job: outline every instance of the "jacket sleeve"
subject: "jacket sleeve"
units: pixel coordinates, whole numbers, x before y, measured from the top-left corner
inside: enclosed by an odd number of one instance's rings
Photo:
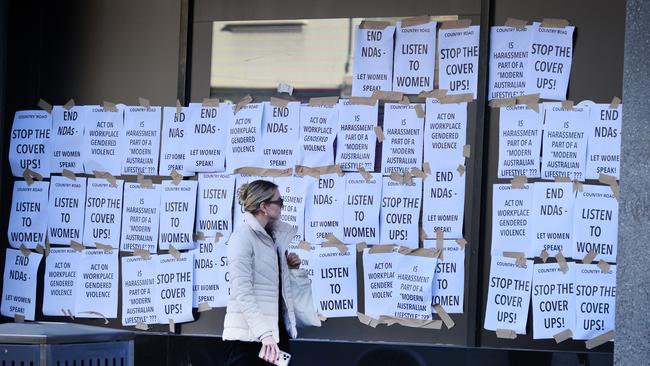
[[[272,334],[272,328],[268,323],[261,311],[254,294],[253,285],[253,255],[252,238],[246,237],[240,233],[233,233],[233,237],[230,238],[228,245],[228,258],[230,277],[230,289],[231,293],[235,298],[242,312],[242,314],[254,336],[260,339],[264,336]]]

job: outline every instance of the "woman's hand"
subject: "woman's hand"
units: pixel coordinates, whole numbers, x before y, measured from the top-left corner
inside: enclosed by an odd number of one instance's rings
[[[263,355],[263,359],[269,363],[273,363],[279,359],[280,355],[279,348],[272,335],[264,337],[261,341],[262,343],[262,347],[260,351],[260,355]]]
[[[299,269],[301,262],[301,261],[298,255],[294,253],[289,253],[285,251],[288,267],[291,269]]]

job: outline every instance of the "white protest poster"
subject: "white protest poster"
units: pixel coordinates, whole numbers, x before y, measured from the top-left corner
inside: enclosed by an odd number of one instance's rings
[[[261,125],[264,108],[264,103],[250,103],[240,108],[242,109],[233,113],[228,123],[228,132],[226,156],[226,171],[231,172],[238,167],[259,167],[263,165],[261,145],[262,137]]]
[[[84,142],[84,125],[86,118],[86,113],[87,107],[83,106],[75,106],[69,109],[69,110],[61,106],[54,106],[52,110],[52,132],[51,136],[52,158],[51,163],[52,173],[60,173],[65,169],[69,170],[76,174],[84,173],[83,161],[82,154]]]
[[[446,89],[448,94],[459,94],[472,93],[474,100],[476,97],[478,74],[478,69],[480,25],[457,29],[440,29],[439,34],[438,54],[439,60],[439,89]]]
[[[606,332],[615,329],[616,294],[616,277],[617,265],[610,265],[608,272],[603,272],[599,266],[594,264],[576,264],[575,277],[575,300],[576,316],[575,327],[572,328],[574,340],[587,340]]]
[[[465,174],[461,174],[455,169],[437,169],[433,168],[431,174],[424,182],[422,221],[422,227],[429,237],[434,237],[437,230],[439,229],[443,230],[445,238],[463,238],[464,207],[465,209]]]
[[[189,124],[189,107],[182,107],[178,114],[176,107],[163,107],[163,116],[159,174],[162,176],[169,176],[174,169],[184,176],[190,176],[194,174],[186,169],[185,164],[187,151],[186,147]]]
[[[555,100],[565,100],[570,76],[573,48],[573,38],[574,26],[567,26],[562,28],[548,27],[543,27],[536,21],[531,28],[532,38],[527,68],[525,73],[526,77],[526,94],[540,93],[540,98]]]
[[[35,320],[36,292],[38,268],[43,255],[36,253],[32,253],[28,256],[24,256],[20,250],[7,248],[6,252],[2,290],[1,315],[14,318],[16,314],[23,315],[26,320]]]
[[[312,280],[313,301],[317,312],[328,318],[341,317],[356,317],[358,308],[357,297],[356,248],[350,246],[347,251],[342,252],[336,247],[325,247],[317,246],[313,253],[313,260],[314,276]]]
[[[48,204],[48,194],[50,182],[45,181],[36,181],[30,186],[24,181],[16,180],[14,184],[8,230],[8,240],[10,245],[15,248],[19,248],[22,244],[29,249],[34,249],[38,245],[45,246],[45,236],[47,228],[47,224],[48,214],[47,210]]]
[[[419,117],[416,111],[417,105],[424,110],[424,104],[414,104],[386,103],[384,106],[384,125],[383,130],[385,138],[382,144],[382,174],[388,174],[395,172],[402,174],[406,171],[410,172],[412,168],[416,168],[421,169],[422,165],[423,148],[424,116]]]
[[[491,261],[484,329],[489,330],[506,329],[513,330],[518,334],[526,334],[526,326],[531,295],[533,268],[533,260],[527,260],[523,268],[515,265],[517,259],[497,256],[492,256]]]
[[[198,194],[196,210],[196,222],[195,229],[197,233],[202,232],[206,238],[214,238],[219,232],[222,236],[220,240],[227,241],[233,229],[232,212],[235,184],[235,176],[215,173],[200,173],[198,183]]]
[[[357,171],[360,166],[371,172],[375,170],[375,150],[377,137],[373,129],[377,126],[378,120],[378,102],[373,106],[357,104],[353,104],[348,100],[341,99],[339,102],[339,131],[337,141],[336,164],[340,165],[343,171]]]
[[[564,257],[574,257],[572,243],[574,202],[573,183],[552,183],[538,182],[533,185],[532,227],[533,251],[537,256],[542,250],[546,250],[550,256],[554,256],[561,250]]]
[[[116,318],[118,307],[118,282],[119,272],[118,251],[114,250],[107,252],[101,249],[87,249],[82,251],[77,272],[75,292],[75,311],[74,316],[78,318]]]
[[[161,324],[169,324],[172,319],[174,323],[178,323],[189,322],[194,320],[192,313],[192,303],[193,267],[193,252],[181,253],[179,260],[170,255],[158,255],[156,259],[155,266],[156,279],[155,284],[155,298],[157,321]]]
[[[158,175],[158,167],[160,151],[161,113],[161,107],[151,107],[147,108],[140,106],[127,106],[124,111],[124,130],[122,146],[124,147],[124,152],[121,157],[122,161],[122,174],[127,175],[136,175],[140,173],[147,175]]]
[[[220,172],[225,170],[226,142],[228,131],[228,121],[232,118],[233,110],[232,105],[227,102],[217,104],[218,106],[204,106],[200,103],[190,103],[189,107],[187,127],[185,132],[187,136],[185,140],[185,159],[183,168],[188,171],[195,172]]]
[[[434,21],[422,24],[414,25],[403,24],[403,21],[397,21],[396,26],[393,84],[392,90],[409,94],[417,94],[422,91],[434,90],[435,55],[436,47],[436,29],[437,23]]]
[[[526,257],[530,258],[540,254],[534,250],[532,235],[533,184],[529,183],[520,188],[513,188],[511,184],[494,184],[493,189],[492,212],[492,222],[491,255],[496,256],[501,256],[505,251],[524,252]]]
[[[43,301],[42,313],[46,316],[65,316],[75,313],[75,293],[76,289],[75,284],[81,253],[71,248],[51,248],[46,259],[44,278]]]
[[[72,240],[81,243],[83,240],[83,234],[86,191],[87,179],[80,177],[73,180],[63,176],[51,176],[48,210],[47,209],[48,219],[48,240],[52,244],[68,245]]]
[[[299,146],[300,126],[300,102],[288,102],[286,106],[277,106],[265,101],[262,122],[262,167],[280,169],[293,168],[296,164]]]
[[[326,241],[329,234],[332,234],[341,241],[343,237],[343,223],[344,201],[346,185],[346,179],[336,174],[326,174],[317,179],[306,176],[302,179],[308,179],[314,182],[309,185],[310,189],[305,206],[305,241],[312,243],[320,243]]]
[[[443,240],[443,252],[442,259],[438,258],[435,268],[435,276],[433,282],[432,305],[440,304],[447,313],[463,313],[464,299],[465,267],[465,250],[459,246],[455,240]],[[436,240],[424,240],[423,244],[424,248],[436,250]]]
[[[153,184],[148,187],[143,186],[139,183],[125,183],[124,190],[124,197],[121,239],[121,251],[132,252],[137,248],[145,250],[153,253],[157,253],[159,227],[160,205],[161,195],[162,189],[160,184]]]
[[[530,26],[526,26],[522,29],[506,26],[492,26],[490,29],[490,39],[489,80],[488,100],[504,98],[510,98],[526,94],[526,72],[528,63],[529,53],[531,48],[532,30]]]
[[[393,51],[393,37],[395,30],[395,26],[387,25],[382,29],[366,29],[361,26],[355,26],[352,89],[352,96],[365,97],[370,97],[375,90],[392,91]]]
[[[467,117],[467,103],[440,103],[436,98],[426,98],[426,117],[424,139],[424,161],[429,163],[431,167],[456,169],[459,164],[464,164],[463,148],[466,143]]]
[[[193,241],[193,234],[197,193],[197,181],[181,180],[177,186],[172,181],[166,180],[162,182],[162,188],[160,204],[160,215],[159,248],[162,250],[168,250],[171,244],[178,250],[194,248]]]
[[[29,110],[15,112],[13,121],[9,151],[9,160],[13,176],[22,178],[24,170],[29,169],[45,177],[49,177],[51,172],[52,149],[50,137],[52,126],[52,117],[47,111]]]
[[[345,199],[343,213],[343,236],[341,240],[346,243],[352,243],[365,242],[368,244],[380,244],[379,215],[381,207],[382,189],[382,175],[379,173],[371,173],[371,179],[367,181],[360,173],[349,173],[344,176],[346,181],[345,188]]]
[[[274,183],[278,185],[278,189],[283,200],[283,205],[281,213],[281,220],[293,226],[297,230],[292,242],[296,243],[304,239],[305,209],[307,193],[310,191],[309,184],[314,184],[314,180],[309,178],[305,178],[291,176],[287,177],[278,177],[274,178]]]
[[[300,105],[300,147],[298,157],[297,165],[312,167],[331,165],[334,163],[334,141],[339,131],[339,122],[337,105],[321,106]]]
[[[585,106],[576,106],[570,109],[563,109],[560,103],[545,103],[545,117],[541,175],[542,179],[553,179],[557,177],[568,177],[572,180],[575,179],[585,181],[587,141],[590,129],[589,116],[589,108]]]
[[[98,171],[107,172],[114,176],[119,176],[121,173],[121,165],[123,150],[122,139],[124,122],[123,117],[124,107],[121,105],[117,105],[114,111],[108,110],[98,106],[86,106],[86,120],[84,126],[84,141],[82,154],[85,174],[93,174],[93,171]]]
[[[380,242],[387,244],[396,244],[413,248],[417,248],[419,244],[419,229],[420,210],[422,206],[422,179],[418,178],[413,178],[412,184],[402,184],[392,180],[388,177],[383,177],[382,198],[380,213]]]
[[[415,254],[403,255],[405,254],[397,254],[397,261],[396,259],[394,286],[395,292],[393,296],[393,313],[395,317],[420,320],[432,320],[432,304],[431,304],[434,273],[438,259],[431,256],[423,256]]]
[[[584,185],[582,192],[578,191],[575,201],[573,225],[573,242],[574,258],[583,258],[592,250],[597,253],[596,260],[602,259],[607,262],[616,262],[618,235],[619,209],[617,200],[609,186]]]
[[[233,219],[233,228],[239,223],[243,221],[245,211],[242,205],[240,205],[238,197],[238,193],[241,189],[244,184],[247,184],[256,180],[261,179],[271,181],[275,180],[273,178],[256,176],[244,175],[236,175],[235,182],[234,198]]]
[[[383,315],[393,316],[395,300],[393,298],[396,293],[394,285],[395,269],[397,266],[398,255],[396,251],[396,246],[388,252],[371,253],[369,248],[364,249],[362,259],[363,263],[364,279],[364,303],[365,307],[364,312],[367,316],[377,319]]]
[[[139,256],[126,256],[121,258],[122,268],[121,266],[122,302],[121,309],[123,326],[133,326],[139,323],[152,324],[157,324],[156,311],[156,306],[154,294],[156,274],[156,266],[157,256],[154,255],[149,258],[145,259]]]
[[[540,154],[542,142],[542,132],[544,115],[543,104],[540,104],[538,113],[526,105],[507,106],[499,108],[499,145],[498,178],[511,178],[515,176],[525,176],[529,178],[540,178]]]
[[[229,274],[227,252],[227,246],[223,240],[216,243],[211,240],[200,240],[196,242],[196,249],[190,251],[194,254],[193,263],[193,286],[192,293],[193,295],[192,306],[196,308],[202,303],[206,303],[211,307],[226,307],[229,296]]]
[[[591,104],[589,113],[590,125],[588,136],[587,154],[586,175],[586,179],[598,179],[600,174],[604,174],[620,178],[621,132],[622,134],[622,104],[615,109],[610,108],[610,104]]]
[[[568,271],[564,274],[557,263],[539,263],[533,265],[532,313],[533,315],[533,339],[548,339],[560,332],[574,327],[576,314],[574,285],[576,264],[572,262],[567,262]]]
[[[124,181],[120,179],[116,180],[116,186],[112,186],[107,180],[96,178],[88,178],[87,185],[83,241],[82,244],[89,247],[95,247],[97,243],[109,245],[116,249],[120,247],[120,240],[123,198],[123,189]]]

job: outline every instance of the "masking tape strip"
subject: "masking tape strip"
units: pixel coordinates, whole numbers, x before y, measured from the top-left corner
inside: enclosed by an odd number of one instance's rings
[[[469,102],[473,101],[473,94],[471,93],[463,93],[465,94],[461,94],[445,95],[443,98],[439,99],[440,103],[443,104],[448,104]]]
[[[419,320],[393,317],[389,316],[381,316],[379,319],[379,324],[385,324],[389,326],[394,324],[398,324],[407,327],[419,328],[428,329],[434,329],[438,330],[442,328],[443,322],[440,320]]]
[[[62,176],[63,176],[73,181],[76,181],[76,177],[75,173],[70,170],[66,169],[63,169]]]
[[[556,259],[559,265],[561,271],[565,274],[568,272],[569,268],[565,258],[563,255],[561,249],[555,256]]]
[[[176,115],[177,115],[181,113],[182,113],[182,109],[183,107],[179,100],[177,98],[176,105],[176,113],[175,111]]]
[[[167,319],[169,320],[169,332],[171,333],[175,333],[175,323],[173,319],[171,318]]]
[[[468,28],[471,24],[471,19],[458,19],[460,20],[453,21],[449,21],[443,22],[440,28],[441,29],[455,29]]]
[[[348,251],[348,249],[346,245],[341,243],[333,242],[323,242],[321,245],[321,247],[335,247],[340,251],[338,252],[344,253]]]
[[[545,250],[547,249],[543,249],[540,254],[540,258],[542,259],[543,263],[546,263],[549,257],[549,253]]]
[[[145,98],[139,97],[138,96],[138,101],[140,105],[148,110],[151,108],[150,100]]]
[[[327,242],[329,243],[344,244],[343,242],[336,237],[333,233],[329,233],[326,237]]]
[[[528,180],[526,176],[514,176],[512,180],[511,181],[511,187],[515,189],[520,189],[525,187],[525,186],[528,182]]]
[[[558,344],[573,337],[573,335],[571,329],[566,329],[566,330],[559,332],[553,336],[553,337],[556,342],[556,344]]]
[[[564,100],[566,101],[562,101],[561,104],[562,109],[566,109],[569,110],[573,109],[574,105],[574,102],[571,100]]]
[[[170,244],[168,250],[170,255],[171,254],[176,260],[180,259],[181,255],[180,251],[174,247],[174,246]]]
[[[463,164],[459,164],[456,170],[459,172],[460,176],[463,176],[466,170],[465,166]]]
[[[298,247],[300,249],[307,251],[311,251],[311,245],[306,241],[303,240],[299,242]]]
[[[42,245],[38,244],[37,245],[35,249],[37,253],[38,252],[39,254],[43,254],[45,253],[45,249]]]
[[[177,185],[183,180],[183,175],[179,173],[176,169],[173,169],[170,175],[172,179],[172,184]]]
[[[405,28],[412,27],[420,25],[427,24],[431,21],[431,19],[429,15],[422,15],[424,16],[420,16],[405,18],[401,19],[400,23],[402,28]]]
[[[245,95],[236,105],[235,109],[235,113],[236,115],[239,111],[239,110],[253,101],[253,98],[249,95]]]
[[[533,93],[535,94],[524,95],[516,97],[516,103],[517,105],[521,105],[521,104],[525,105],[539,113],[540,109],[539,108],[539,99],[540,93]]]
[[[23,314],[15,313],[14,316],[14,322],[19,323],[23,323],[25,320],[25,316]]]
[[[28,257],[31,253],[31,251],[30,250],[26,248],[24,244],[21,244],[19,248],[19,249],[23,255],[23,256]]]
[[[528,22],[526,20],[522,20],[513,18],[507,18],[506,22],[505,22],[504,26],[508,27],[512,27],[521,30],[525,29],[526,26]]]
[[[425,118],[426,114],[422,104],[416,104],[415,106],[415,110],[417,118]]]
[[[614,96],[611,102],[609,107],[610,109],[614,109],[618,108],[621,103],[621,99],[618,97]]]
[[[455,326],[455,322],[453,320],[450,316],[440,304],[436,304],[435,303],[434,308],[436,312],[440,317],[443,322],[449,330]]]
[[[430,163],[425,161],[423,164],[423,172],[428,175],[432,174],[431,173],[431,170]]]
[[[402,100],[399,101],[400,104],[405,105],[409,105],[411,103],[410,100],[407,96],[403,96]]]
[[[394,244],[380,244],[376,245],[372,245],[369,250],[368,252],[369,254],[386,253],[391,253],[394,249],[397,246]]]
[[[569,21],[565,19],[549,18],[544,18],[541,23],[540,25],[541,27],[550,28],[563,28],[569,25]]]
[[[502,339],[516,339],[517,335],[515,331],[511,329],[505,329],[499,328],[497,329],[496,330],[496,337]]]
[[[361,252],[365,249],[369,247],[368,246],[366,242],[360,242],[356,244],[356,246],[357,252]]]
[[[251,175],[263,177],[287,177],[293,175],[293,168],[279,169],[268,168],[245,167],[234,169],[233,173],[238,174]]]
[[[67,103],[63,105],[63,108],[67,110],[69,110],[75,107],[75,103],[74,99],[71,98]]]
[[[134,256],[138,256],[144,259],[150,259],[151,257],[150,251],[135,247],[133,252]]]
[[[73,240],[70,240],[70,242],[69,246],[74,250],[80,252],[84,250],[86,248],[82,244],[77,242]]]
[[[567,183],[572,181],[571,180],[569,177],[563,176],[556,176],[555,175],[554,180],[556,183],[561,182]]]
[[[224,235],[220,232],[216,232],[215,235],[214,239],[214,243],[216,243],[220,241],[220,240],[223,236]]]
[[[318,97],[310,98],[309,102],[309,106],[332,106],[337,104],[340,97],[336,96],[331,96],[333,97]]]
[[[445,97],[447,93],[447,89],[432,89],[434,90],[427,91],[423,91],[418,94],[418,97],[423,98],[434,98],[439,100]]]
[[[598,263],[597,265],[603,273],[608,273],[610,270],[610,266],[608,263],[601,259]]]
[[[202,101],[202,107],[218,107],[219,105],[219,99],[217,98],[204,98]]]
[[[357,316],[359,320],[362,324],[367,325],[373,328],[375,328],[379,323],[378,319],[373,318],[365,314],[358,312],[357,311]]]
[[[390,91],[375,90],[370,97],[380,100],[396,102],[400,102],[403,98],[404,93],[400,92]]]
[[[415,256],[434,258],[438,258],[439,252],[426,248],[410,248],[402,246],[401,246],[399,250],[399,253],[404,255]]]
[[[586,341],[585,344],[586,348],[590,350],[599,346],[609,341],[614,339],[614,330],[610,330],[610,331],[604,333],[591,339]]]
[[[463,156],[466,158],[470,158],[471,152],[471,145],[467,144],[463,146]]]
[[[456,239],[456,242],[463,251],[465,250],[465,247],[467,244],[468,243],[466,239],[462,238],[458,238],[460,239]]]
[[[367,171],[363,166],[360,166],[358,169],[359,172],[366,182],[368,182],[372,181],[373,176],[369,173]]]
[[[290,101],[285,99],[273,97],[271,97],[270,100],[270,104],[275,107],[282,108],[283,108],[287,107]]]
[[[48,102],[41,98],[39,100],[37,104],[37,106],[43,110],[44,110],[51,114],[52,110],[52,107]]]
[[[364,20],[359,24],[359,29],[365,29],[382,30],[389,26],[390,24],[389,22],[385,21],[378,21]]]
[[[493,108],[498,108],[511,106],[515,106],[516,104],[516,99],[517,98],[514,97],[510,98],[493,99],[489,102],[489,106]]]
[[[93,170],[93,174],[94,174],[96,178],[102,179],[102,178],[109,182],[109,184],[113,187],[117,187],[116,179],[113,175],[108,172]]]
[[[350,104],[355,105],[375,106],[376,105],[378,101],[376,98],[370,97],[350,97],[348,100]]]
[[[585,256],[582,260],[582,263],[585,264],[591,264],[594,260],[596,258],[597,254],[592,248]]]
[[[205,240],[206,238],[204,233],[200,231],[194,233],[193,238],[194,241]]]
[[[95,311],[83,311],[78,313],[86,314],[95,315],[104,319],[104,323],[105,325],[109,323],[109,321],[106,317],[106,316],[99,312]]]
[[[146,331],[149,329],[147,324],[143,322],[137,322],[135,326],[135,329]]]
[[[96,248],[102,250],[106,253],[109,253],[113,251],[113,247],[110,245],[102,244],[104,243],[95,242],[95,244]]]
[[[105,111],[112,112],[116,112],[118,111],[115,104],[111,102],[107,101],[103,101],[103,108]]]
[[[212,307],[205,301],[198,304],[198,312],[203,312],[207,311],[212,310]]]

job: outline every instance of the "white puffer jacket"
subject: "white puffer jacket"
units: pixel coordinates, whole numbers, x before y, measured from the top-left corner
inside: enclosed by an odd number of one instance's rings
[[[296,323],[290,286],[289,268],[284,254],[297,229],[281,221],[276,222],[273,229],[274,241],[251,213],[245,212],[243,221],[235,229],[228,242],[228,255],[230,279],[230,295],[224,322],[224,330],[222,336],[224,340],[258,341],[270,334],[279,342],[278,319],[278,295],[279,289],[278,254],[282,268],[282,293],[286,309],[283,315],[288,334],[292,339],[297,336]]]

